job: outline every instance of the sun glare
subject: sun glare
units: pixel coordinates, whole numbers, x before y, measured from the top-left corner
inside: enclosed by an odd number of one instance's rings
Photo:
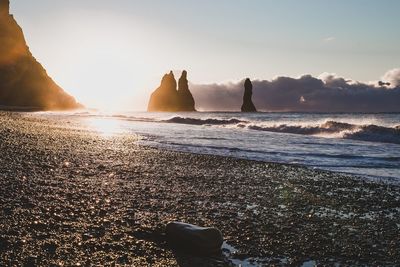
[[[117,135],[123,131],[121,130],[123,130],[121,121],[114,119],[108,119],[92,118],[87,120],[87,124],[89,128],[100,135],[104,137],[111,137]]]

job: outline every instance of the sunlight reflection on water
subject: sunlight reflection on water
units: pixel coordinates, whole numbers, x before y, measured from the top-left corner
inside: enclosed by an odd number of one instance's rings
[[[399,181],[399,126],[400,114],[327,114],[265,113],[250,114],[234,113],[187,113],[183,114],[132,112],[114,114],[104,113],[83,112],[66,116],[72,121],[74,117],[78,117],[83,123],[85,128],[101,137],[111,138],[122,135],[136,139],[137,144],[160,148],[193,153],[211,154],[272,162],[299,164],[315,168],[353,174],[379,181],[394,182]]]
[[[86,120],[85,120],[88,127],[99,134],[100,135],[104,137],[111,137],[120,134],[124,132],[123,128],[123,122],[119,120],[115,119],[101,118],[90,118]]]

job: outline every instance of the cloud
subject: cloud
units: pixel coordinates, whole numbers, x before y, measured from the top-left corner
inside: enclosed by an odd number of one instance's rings
[[[399,87],[400,85],[400,68],[396,68],[391,70],[390,70],[383,75],[382,80],[387,83],[390,83],[390,87],[392,88]]]
[[[390,87],[385,84],[368,84],[347,79],[338,76],[334,74],[324,73],[318,77],[314,77],[310,75],[304,75],[298,78],[282,77],[278,77],[272,80],[257,80],[253,81],[253,100],[258,110],[267,111],[334,112],[400,112],[400,69],[394,69],[386,73],[383,77],[385,82],[390,82]],[[244,89],[243,85],[244,80],[236,83],[196,85],[192,84],[191,89],[196,101],[196,107],[201,110],[238,111],[241,107]]]
[[[325,42],[331,42],[335,40],[337,38],[330,36],[332,37],[327,37],[322,40]]]

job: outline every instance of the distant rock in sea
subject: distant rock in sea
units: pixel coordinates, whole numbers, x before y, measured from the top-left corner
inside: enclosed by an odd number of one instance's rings
[[[179,80],[179,85],[177,91],[177,83],[174,76],[172,70],[169,74],[165,74],[162,79],[161,84],[152,94],[148,106],[148,112],[164,112],[195,111],[195,102],[193,97],[189,89],[187,77],[187,72],[183,71],[180,79]]]
[[[195,108],[195,102],[193,96],[190,91],[189,89],[187,77],[187,71],[183,71],[178,83],[178,98],[180,106],[182,111],[196,111]]]
[[[165,74],[162,79],[161,84],[152,94],[148,106],[148,111],[152,112],[161,111],[178,111],[178,94],[176,88],[177,84],[172,70],[169,74]]]
[[[23,31],[9,12],[10,0],[0,0],[0,107],[7,109],[15,108],[29,110],[65,110],[79,108],[83,107],[74,98],[65,92],[47,75],[46,71],[38,61],[32,55],[26,43]]]
[[[241,108],[241,111],[244,112],[257,112],[257,111],[252,101],[252,89],[253,87],[251,82],[249,78],[248,77],[245,81],[244,85],[245,89],[243,99],[243,104]]]

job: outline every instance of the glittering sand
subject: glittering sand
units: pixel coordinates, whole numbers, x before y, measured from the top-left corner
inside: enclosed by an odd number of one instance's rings
[[[72,121],[53,119],[39,115],[2,112],[0,119],[0,266],[6,266],[89,265],[177,266],[221,266],[239,264],[254,266],[275,265],[312,266],[317,263],[327,265],[397,265],[400,261],[400,186],[369,182],[365,180],[329,172],[312,170],[302,167],[249,161],[223,157],[190,154],[159,150],[138,145],[136,136],[124,134],[111,136],[101,135]],[[163,234],[165,224],[172,219],[221,229],[227,242],[223,254],[210,257],[197,256],[170,250]]]

